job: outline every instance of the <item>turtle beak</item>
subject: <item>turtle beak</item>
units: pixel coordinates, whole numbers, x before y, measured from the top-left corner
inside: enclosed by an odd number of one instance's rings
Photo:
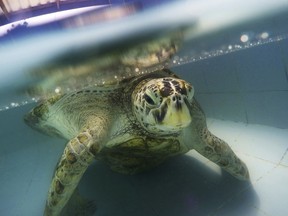
[[[179,95],[172,95],[166,99],[160,107],[159,110],[154,110],[153,115],[157,123],[162,125],[162,127],[179,129],[187,127],[190,123],[192,119],[191,116],[190,109],[191,111],[191,106],[188,101],[186,97],[187,96]]]

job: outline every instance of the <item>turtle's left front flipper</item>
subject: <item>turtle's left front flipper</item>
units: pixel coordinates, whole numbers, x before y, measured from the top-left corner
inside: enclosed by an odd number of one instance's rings
[[[237,178],[241,180],[249,180],[249,172],[247,167],[244,162],[241,161],[229,146],[226,142],[215,136],[207,129],[205,128],[201,131],[202,145],[195,146],[195,150],[197,151],[204,156],[218,165],[232,175]]]
[[[59,215],[66,204],[72,195],[88,166],[94,161],[94,157],[99,150],[100,143],[103,137],[106,133],[105,129],[107,129],[106,125],[104,124],[103,119],[96,118],[94,123],[95,127],[91,129],[87,127],[80,133],[74,138],[70,140],[65,148],[61,159],[56,168],[54,176],[52,180],[48,194],[44,216],[50,216]]]
[[[193,119],[192,123],[189,129],[190,134],[187,139],[187,143],[189,143],[189,140],[195,140],[193,147],[196,151],[211,161],[215,163],[232,175],[237,178],[241,180],[249,180],[249,172],[247,167],[244,162],[241,161],[229,146],[226,142],[215,136],[207,129],[206,120],[204,113],[199,104],[194,100],[190,110],[193,114],[192,120]]]

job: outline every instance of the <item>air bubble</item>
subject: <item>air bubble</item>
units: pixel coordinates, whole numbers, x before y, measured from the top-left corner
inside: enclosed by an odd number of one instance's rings
[[[241,42],[245,43],[249,41],[249,36],[247,34],[243,34],[242,36],[241,34],[240,40]]]
[[[19,105],[19,103],[12,102],[10,105],[12,106],[10,107],[18,107]]]
[[[55,91],[56,95],[57,94],[61,92],[61,87],[56,87],[54,91]]]
[[[269,37],[269,33],[267,32],[263,32],[260,36],[261,39],[267,39]]]

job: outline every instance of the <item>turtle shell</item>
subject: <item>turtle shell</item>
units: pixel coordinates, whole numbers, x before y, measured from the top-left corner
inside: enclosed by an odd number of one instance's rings
[[[66,93],[88,87],[96,86],[115,87],[125,79],[148,73],[150,73],[165,68],[173,55],[177,52],[181,43],[183,34],[180,30],[163,36],[146,39],[140,43],[138,41],[115,45],[103,52],[98,52],[94,49],[79,50],[79,54],[75,49],[73,53],[67,53],[40,67],[33,70],[31,73],[38,81],[28,88],[28,93],[34,97],[49,98],[53,95]],[[81,54],[85,53],[84,57]]]

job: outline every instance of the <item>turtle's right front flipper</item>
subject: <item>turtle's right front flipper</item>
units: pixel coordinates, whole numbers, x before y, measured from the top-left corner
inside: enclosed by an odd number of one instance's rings
[[[55,171],[54,177],[51,183],[46,204],[45,213],[44,215],[54,216],[59,215],[62,209],[66,204],[70,198],[78,184],[82,176],[88,167],[94,160],[94,156],[90,150],[92,144],[92,138],[90,134],[86,132],[86,133],[82,132],[76,137],[69,141],[59,162]]]
[[[64,152],[56,168],[54,176],[52,180],[48,194],[44,216],[55,216],[60,214],[63,208],[69,200],[82,177],[84,173],[90,164],[94,161],[94,157],[98,152],[100,148],[100,144],[107,131],[107,122],[104,118],[98,117],[92,117],[92,124],[91,122],[76,137],[70,140],[64,150]]]

